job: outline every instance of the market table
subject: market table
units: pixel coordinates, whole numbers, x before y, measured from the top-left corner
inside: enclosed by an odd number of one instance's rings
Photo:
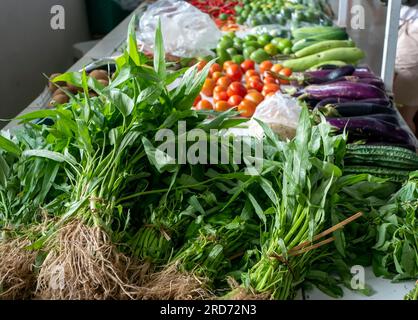
[[[119,52],[125,41],[126,32],[129,22],[134,14],[139,15],[145,11],[147,4],[146,2],[141,5],[128,17],[92,49],[87,54],[71,67],[68,71],[77,71],[81,69],[85,66],[104,57],[109,57],[113,56]],[[365,281],[376,293],[369,297],[344,289],[345,296],[342,299],[349,300],[361,300],[359,299],[370,300],[381,299],[386,300],[393,299],[397,300],[401,299],[413,288],[415,283],[412,281],[394,284],[389,280],[375,277],[370,267],[365,269]],[[47,88],[26,108],[19,114],[22,115],[45,107],[46,103],[50,97]],[[299,292],[298,299],[315,300],[328,300],[333,299],[318,290],[318,288],[308,292]],[[4,129],[12,129],[18,125],[16,121],[11,121]]]

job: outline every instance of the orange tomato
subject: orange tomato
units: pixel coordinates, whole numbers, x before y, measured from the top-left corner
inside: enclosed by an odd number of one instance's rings
[[[229,65],[226,71],[226,75],[233,81],[241,81],[242,79],[243,73],[239,65],[235,64],[230,64],[232,65]]]
[[[221,72],[222,70],[221,66],[217,63],[214,63],[210,68],[209,73],[213,78],[213,74],[216,72]]]
[[[229,107],[234,107],[239,105],[242,101],[244,99],[240,96],[238,95],[235,95],[231,96],[228,100],[228,104],[231,106]]]
[[[246,95],[244,99],[247,100],[254,102],[257,106],[258,105],[264,100],[264,97],[260,92],[256,91],[252,91]]]
[[[213,106],[212,106],[211,102],[210,102],[207,100],[202,100],[197,104],[196,109],[197,110],[213,110]]]
[[[265,84],[263,88],[262,94],[265,96],[270,93],[275,93],[280,90],[280,85],[276,84]]]
[[[227,90],[227,93],[229,97],[236,95],[243,97],[247,94],[247,91],[243,84],[240,82],[234,82],[232,83],[231,83]]]
[[[274,77],[268,76],[266,77],[264,77],[263,82],[265,84],[276,84],[277,82],[277,81]]]
[[[262,74],[266,71],[270,71],[273,66],[273,63],[272,62],[267,60],[268,61],[264,61],[260,64],[259,68],[260,68],[261,75]]]
[[[266,99],[270,97],[275,95],[275,93],[273,92],[271,92],[265,95],[265,97]]]
[[[229,97],[226,91],[222,91],[218,92],[214,92],[213,94],[213,98],[215,102],[218,101],[222,101],[222,100],[226,101],[230,98]]]
[[[234,61],[228,60],[230,61],[225,61],[223,65],[223,70],[226,71],[229,66],[236,63],[232,62]]]
[[[292,70],[289,68],[284,68],[279,72],[279,76],[280,75],[287,77],[290,77],[292,74]],[[288,80],[284,79],[280,79],[280,83],[283,84],[288,84],[291,82]]]
[[[193,106],[197,106],[197,105],[201,100],[202,98],[200,94],[196,97],[196,98],[193,104]]]
[[[221,101],[217,101],[215,104],[214,110],[218,112],[222,112],[227,110],[230,109],[230,106],[227,101],[219,100]]]
[[[280,70],[279,74],[284,76],[289,77],[291,76],[293,72],[292,71],[290,68],[284,68]]]
[[[203,61],[199,61],[197,64],[197,69],[200,71],[206,66],[207,62],[202,60]]]
[[[249,118],[250,117],[253,115],[256,109],[256,104],[252,101],[244,99],[238,106],[238,111],[240,112],[241,116]]]
[[[205,95],[209,97],[212,97],[214,88],[215,88],[215,81],[213,79],[207,78],[205,81],[201,92]]]
[[[218,93],[223,91],[225,92],[227,91],[227,87],[226,86],[222,86],[216,85],[218,86],[215,86],[213,93]]]
[[[230,78],[226,76],[223,76],[221,77],[217,80],[216,85],[221,86],[228,87],[231,83],[232,82]]]
[[[245,76],[247,80],[248,77],[248,79],[253,76],[258,76],[260,77],[259,73],[255,70],[249,70],[245,72]]]
[[[280,64],[274,64],[272,68],[271,69],[272,72],[279,73],[283,68],[284,67]]]
[[[215,82],[216,83],[219,78],[225,75],[221,72],[217,71],[212,74],[212,78]]]
[[[241,69],[245,72],[247,72],[249,70],[254,70],[255,68],[255,62],[251,60],[247,60],[249,59],[245,60],[245,61],[241,63]]]

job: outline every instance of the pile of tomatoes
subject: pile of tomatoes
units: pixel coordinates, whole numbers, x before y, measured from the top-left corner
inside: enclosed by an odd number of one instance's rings
[[[214,110],[220,112],[233,108],[237,108],[238,112],[244,117],[251,117],[254,113],[257,107],[265,98],[273,95],[280,90],[282,84],[288,84],[287,78],[291,76],[292,72],[289,68],[285,68],[279,64],[274,64],[270,61],[264,61],[258,67],[259,71],[257,71],[255,62],[251,60],[246,60],[239,65],[231,61],[226,61],[222,66],[216,63],[211,66],[208,78],[206,79],[200,95],[196,99],[194,105],[197,110]],[[213,97],[213,104],[209,99]],[[203,67],[202,63],[199,67]]]

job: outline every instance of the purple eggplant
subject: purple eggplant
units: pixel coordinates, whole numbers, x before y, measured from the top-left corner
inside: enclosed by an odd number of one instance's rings
[[[369,84],[377,87],[383,90],[385,89],[385,86],[382,80],[378,78],[360,78],[356,81],[359,82]]]
[[[351,76],[355,70],[354,66],[348,65],[336,69],[330,70],[322,70],[310,72],[305,73],[305,82],[309,84],[320,84],[332,82],[342,78],[346,76]]]
[[[341,132],[345,130],[347,131],[349,137],[349,141],[364,140],[370,140],[374,142],[381,142],[398,143],[414,145],[415,144],[414,140],[408,132],[398,126],[388,122],[368,116],[363,117],[347,118],[330,118],[326,120]]]
[[[341,103],[344,103],[352,101],[353,100],[348,99],[338,98],[331,97],[333,98],[327,98],[320,101],[315,107],[315,109],[316,109],[327,106],[328,105],[333,105]]]
[[[373,73],[371,69],[367,66],[357,66],[355,70],[355,72],[361,73],[359,72],[368,73]]]
[[[359,78],[370,78],[381,79],[381,78],[372,73],[362,72],[356,72],[356,71],[351,75]]]
[[[346,76],[326,83],[324,84],[328,84],[340,82],[347,82],[360,83],[364,83],[368,84],[373,85],[383,90],[384,90],[384,83],[378,78],[361,78],[354,76]]]
[[[371,103],[355,102],[347,102],[345,103],[341,103],[332,105],[339,114],[343,117],[350,117],[381,114],[395,115],[396,111],[391,107],[383,106],[376,104]]]
[[[346,81],[323,85],[313,85],[305,87],[305,97],[321,100],[329,97],[342,98],[356,100],[368,99],[372,99],[376,98],[381,99],[387,98],[386,93],[382,90],[372,85],[367,84],[363,83],[359,83]]]
[[[389,107],[393,107],[391,100],[386,97],[387,98],[381,99],[368,99],[358,100],[358,102],[366,103],[370,103],[379,105]]]
[[[334,105],[346,103],[354,104],[355,105],[370,104],[377,105],[390,108],[394,108],[390,100],[386,98],[387,99],[372,99],[356,100],[331,97],[333,98],[327,98],[322,100],[316,105],[315,109],[319,108],[324,107],[329,104]]]

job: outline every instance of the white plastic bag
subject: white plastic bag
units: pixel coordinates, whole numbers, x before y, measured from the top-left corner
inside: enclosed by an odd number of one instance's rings
[[[277,92],[275,95],[263,101],[257,108],[252,118],[248,124],[249,129],[256,137],[262,138],[264,132],[262,128],[255,119],[262,121],[268,125],[275,132],[283,138],[291,139],[295,136],[300,114],[302,108],[298,103],[297,99]]]
[[[213,55],[211,49],[215,48],[222,35],[220,31],[210,17],[185,1],[169,0],[160,0],[150,6],[141,18],[140,23],[139,36],[139,40],[147,47],[153,48],[155,37],[155,31],[158,24],[158,18],[161,18],[162,31],[166,52],[179,57],[192,57]]]

